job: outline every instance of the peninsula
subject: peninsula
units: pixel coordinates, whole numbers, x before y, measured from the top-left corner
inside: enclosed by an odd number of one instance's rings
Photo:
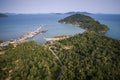
[[[109,29],[106,25],[102,24],[99,22],[88,16],[81,14],[74,14],[58,21],[59,23],[63,23],[68,24],[76,25],[86,30],[98,32],[96,33],[102,33],[108,31]]]

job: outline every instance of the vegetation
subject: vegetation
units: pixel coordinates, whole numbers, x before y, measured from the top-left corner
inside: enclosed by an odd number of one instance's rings
[[[9,17],[7,15],[0,13],[0,17]]]
[[[4,41],[0,41],[0,45],[2,42]]]
[[[5,54],[0,56],[0,80],[10,79],[13,80],[55,80],[59,74],[60,69],[60,65],[57,60],[48,49],[46,49],[43,47],[39,45],[34,42],[28,42],[24,43],[20,43],[22,44],[16,46],[15,48],[13,47],[11,48],[10,46],[8,50],[6,50]]]
[[[98,34],[92,31],[88,32],[86,32],[82,34],[79,34],[73,37],[55,43],[54,45],[56,48],[56,52],[63,63],[64,65],[62,73],[66,76],[61,75],[60,78],[60,80],[119,80],[120,78],[120,62],[119,64],[120,58],[120,42],[119,40],[115,40],[107,37],[101,34]],[[67,49],[64,47],[69,46],[70,48],[71,49]],[[55,50],[54,51],[55,53]]]
[[[15,47],[11,44],[7,46],[0,48],[0,80],[119,80],[120,78],[120,40],[116,40],[105,36],[102,34],[97,34],[108,30],[108,26],[101,24],[97,21],[96,21],[92,18],[91,17],[80,14],[76,14],[71,16],[70,16],[59,21],[60,23],[64,23],[76,25],[88,30],[89,31],[82,33],[84,34],[78,34],[69,38],[65,38],[64,40],[57,41],[49,43],[50,42],[47,43],[43,46],[37,44],[37,43],[30,41],[32,42],[28,42],[22,43],[20,44]],[[54,38],[66,37],[64,36],[58,36]],[[3,42],[1,41],[0,41],[1,44]]]
[[[109,28],[105,25],[100,23],[101,22],[96,21],[92,18],[88,16],[81,14],[76,14],[72,15],[60,20],[57,22],[63,23],[75,25],[77,25],[84,29],[97,32],[102,33],[107,31],[108,29]]]
[[[64,40],[63,40],[51,43],[53,44],[48,43],[44,46],[39,45],[34,42],[28,42],[22,43],[16,46],[17,47],[9,46],[5,49],[5,54],[1,55],[0,56],[0,80],[10,79],[13,80],[119,80],[120,78],[120,41],[109,38],[101,34],[97,34],[97,33],[93,31],[89,31],[82,34],[79,34]],[[55,53],[57,57],[61,60],[59,61],[58,60],[53,53]],[[62,62],[62,65],[59,63],[60,62]]]

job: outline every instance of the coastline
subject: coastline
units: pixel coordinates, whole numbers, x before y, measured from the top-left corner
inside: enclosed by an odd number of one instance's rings
[[[97,21],[93,18],[89,16],[81,14],[75,14],[71,15],[62,19],[58,20],[59,23],[66,24],[70,24],[75,26],[79,26],[79,27],[88,31],[94,31],[98,33],[103,33],[108,31],[109,29],[110,28],[106,25],[102,24],[98,21]]]
[[[82,27],[81,25],[69,23],[64,22],[60,22],[58,23],[64,24],[68,24],[72,25],[76,27],[79,27],[85,30],[85,31],[89,31],[89,29],[87,28]],[[108,31],[110,30],[108,26],[108,30],[99,31],[98,33],[100,33],[104,34]]]
[[[66,39],[71,37],[71,35],[59,35],[61,36],[56,36],[52,38],[43,38],[48,42],[52,42],[61,40]]]
[[[37,35],[43,33],[47,32],[49,30],[41,30],[41,27],[37,29],[36,30],[31,32],[27,32],[27,33],[21,36],[17,39],[15,39],[7,41],[0,43],[0,47],[8,46],[9,44],[13,44],[15,47],[18,43],[19,44],[23,42],[28,39],[32,38]]]

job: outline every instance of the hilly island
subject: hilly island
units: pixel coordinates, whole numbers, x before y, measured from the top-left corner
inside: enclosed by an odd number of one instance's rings
[[[84,29],[88,30],[92,31],[91,30],[96,32],[101,33],[108,31],[109,29],[106,25],[99,23],[101,22],[96,21],[92,18],[88,16],[81,14],[74,14],[72,15],[67,17],[58,21],[58,22],[67,24],[71,24],[74,25],[79,26]]]
[[[8,17],[6,14],[0,13],[0,18],[4,17]]]
[[[7,46],[2,47],[0,50],[0,80],[119,80],[120,78],[120,40],[118,40],[108,37],[101,33],[108,31],[109,29],[106,25],[102,24],[99,22],[88,16],[80,14],[75,14],[58,21],[61,23],[70,24],[79,26],[86,30],[86,31],[80,34],[80,33],[77,34],[68,38],[61,39],[56,41],[51,41],[44,43],[46,44],[40,45],[33,41],[23,42],[15,46],[14,47],[11,43]],[[60,36],[56,38],[63,37],[61,36]]]

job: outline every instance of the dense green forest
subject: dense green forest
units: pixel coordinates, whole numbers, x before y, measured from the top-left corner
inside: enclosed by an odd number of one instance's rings
[[[28,42],[22,43],[14,47],[11,45],[7,46],[9,47],[4,48],[5,53],[1,55],[0,56],[0,80],[10,79],[13,80],[119,80],[120,78],[120,41],[115,39],[109,38],[101,34],[97,34],[96,32],[92,31],[87,31],[82,34],[78,34],[74,36],[67,39],[50,43],[49,42],[42,46],[37,44],[34,42]],[[55,53],[58,57],[57,59],[53,53]],[[60,60],[59,62],[58,59],[60,59]],[[61,61],[62,65],[60,62]]]
[[[55,43],[54,46],[56,46],[55,51],[57,51],[57,53],[59,57],[62,61],[64,65],[63,73],[67,76],[64,76],[62,75],[60,78],[60,80],[119,80],[120,78],[120,42],[119,40],[115,40],[107,37],[101,34],[98,34],[92,31],[88,32],[86,32],[82,34],[79,34],[75,36],[65,40],[60,41]]]
[[[17,47],[8,46],[5,50],[5,54],[0,55],[0,80],[5,80],[9,79],[14,80],[56,80],[56,79],[59,74],[60,70],[61,70],[60,65],[57,60],[48,49],[46,49],[43,47],[39,45],[34,42],[26,42],[24,43],[20,43],[22,44],[15,46]]]
[[[0,17],[9,17],[7,15],[0,13]]]
[[[72,15],[67,17],[58,21],[58,22],[62,23],[71,24],[79,26],[84,29],[88,30],[92,31],[90,30],[101,33],[108,31],[109,29],[106,25],[99,23],[101,22],[96,21],[92,18],[88,16],[81,14],[74,14]]]

